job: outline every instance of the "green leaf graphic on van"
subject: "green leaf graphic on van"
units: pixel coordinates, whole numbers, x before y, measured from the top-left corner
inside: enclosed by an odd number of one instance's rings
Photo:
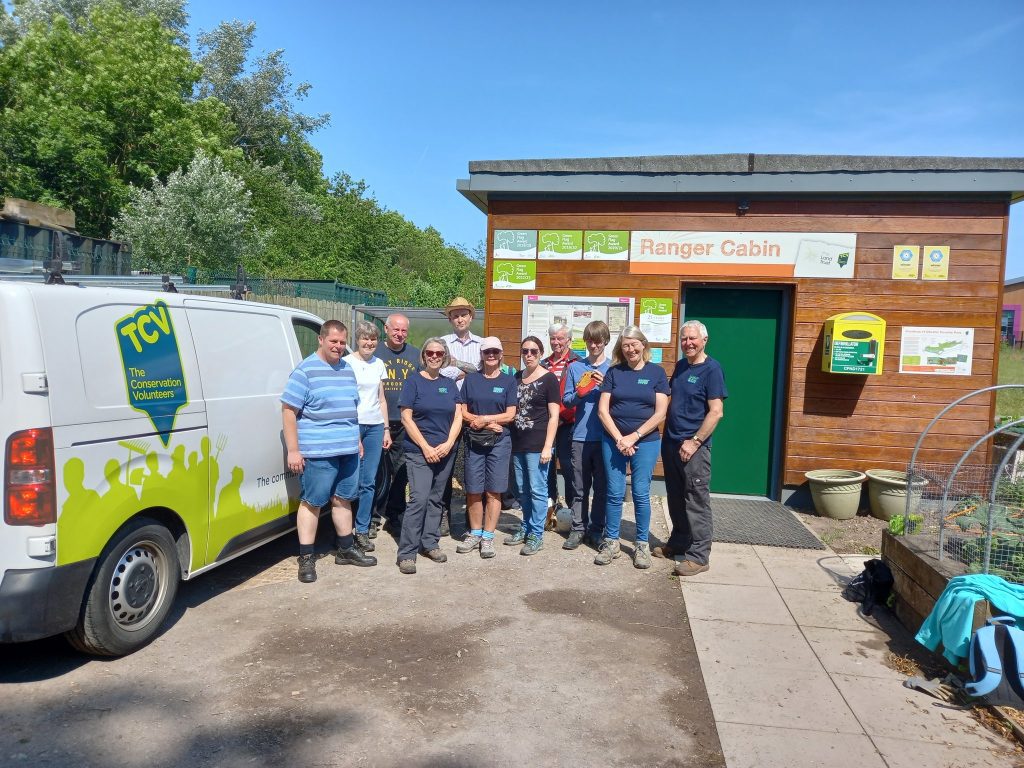
[[[135,409],[147,414],[165,447],[168,443],[177,412],[188,403],[188,399],[179,349],[167,303],[161,301],[140,308],[116,322],[115,331],[120,348],[129,404]]]

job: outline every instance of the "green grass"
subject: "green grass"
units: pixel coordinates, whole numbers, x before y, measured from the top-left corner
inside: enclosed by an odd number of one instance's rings
[[[1024,384],[1024,350],[1003,345],[1000,350],[998,384]],[[997,392],[997,415],[1011,419],[1024,417],[1024,389],[1019,390],[1006,390]]]

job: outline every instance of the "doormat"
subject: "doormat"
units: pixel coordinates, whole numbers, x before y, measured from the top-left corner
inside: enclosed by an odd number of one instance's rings
[[[826,549],[821,541],[794,517],[794,513],[779,502],[763,499],[741,499],[722,497],[711,497],[714,531],[714,541],[721,542],[805,549]]]

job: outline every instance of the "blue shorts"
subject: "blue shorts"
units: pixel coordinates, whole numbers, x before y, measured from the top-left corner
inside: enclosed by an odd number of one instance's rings
[[[333,496],[350,502],[358,497],[359,483],[359,454],[350,454],[332,457],[305,459],[305,466],[301,476],[301,500],[310,506],[318,509],[328,504]]]
[[[467,441],[467,448],[465,462],[466,493],[479,494],[486,492],[503,493],[508,489],[511,448],[511,437],[506,433],[494,446],[487,448],[478,447]]]

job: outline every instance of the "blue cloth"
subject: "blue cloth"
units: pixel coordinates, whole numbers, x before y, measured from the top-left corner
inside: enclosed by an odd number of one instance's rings
[[[498,494],[504,493],[508,490],[511,449],[511,437],[506,434],[499,438],[496,444],[490,447],[475,446],[471,441],[467,442],[465,457],[465,489],[467,493],[480,494],[487,492]]]
[[[624,437],[637,431],[655,413],[656,394],[669,395],[668,379],[662,366],[652,363],[646,363],[640,370],[633,370],[627,364],[623,363],[609,368],[601,387],[601,393],[611,393],[611,399],[609,412],[615,425]],[[656,429],[643,436],[640,442],[658,440],[661,433]]]
[[[357,454],[305,459],[304,469],[300,477],[301,500],[314,509],[321,509],[334,497],[348,501],[354,500],[358,496],[359,458]]]
[[[484,416],[504,414],[507,408],[518,406],[517,383],[513,375],[501,372],[493,379],[487,377],[481,372],[467,374],[463,382],[462,391],[462,399],[471,414]],[[509,435],[510,431],[508,425],[504,425],[503,435]]]
[[[325,458],[342,455],[359,454],[359,433],[358,412],[359,398],[357,381],[353,369],[342,360],[333,367],[314,353],[301,362],[290,375],[280,401],[296,410],[299,451],[304,458]]]
[[[527,536],[532,535],[543,536],[548,507],[547,486],[546,478],[548,469],[547,465],[540,463],[541,452],[513,452],[512,457],[515,477],[520,491],[520,504],[522,508],[523,522],[521,528]]]
[[[411,408],[412,417],[422,436],[430,446],[437,446],[448,439],[457,406],[462,402],[459,391],[450,378],[439,376],[435,379],[429,379],[418,373],[408,376],[399,399],[400,408]],[[407,434],[405,438],[404,446],[407,452],[423,453]]]
[[[610,368],[610,361],[606,359],[602,363],[595,366],[585,360],[572,363],[568,369],[563,398],[563,405],[575,407],[575,418],[572,438],[573,442],[599,442],[605,432],[597,413],[597,408],[600,397],[600,387],[594,387],[582,398],[577,393],[577,386],[587,371],[598,371],[604,376]]]
[[[708,399],[726,399],[728,395],[722,369],[719,363],[710,356],[702,363],[693,366],[684,358],[677,362],[670,379],[671,399],[666,419],[665,438],[679,443],[694,436],[702,424],[709,410]],[[711,447],[711,435],[704,440],[707,446]]]
[[[1024,585],[1011,584],[1001,577],[981,574],[954,577],[950,579],[931,612],[922,625],[916,636],[916,640],[934,652],[940,643],[944,646],[943,656],[954,665],[968,655],[972,631],[975,601],[982,599],[988,600],[995,610],[995,614],[1010,615],[1016,618],[1019,627],[1024,617]]]
[[[376,478],[383,451],[384,424],[360,424],[360,432],[364,452],[359,462],[358,506],[355,519],[355,531],[364,534],[368,533],[372,515],[374,498],[376,491]]]
[[[619,539],[627,475],[627,464],[631,471],[630,482],[636,527],[635,542],[640,543],[648,542],[651,516],[650,489],[653,470],[660,453],[661,439],[643,440],[635,445],[636,451],[632,457],[625,457],[617,448],[614,441],[607,433],[602,442],[602,451],[607,481],[607,497],[604,539]]]

